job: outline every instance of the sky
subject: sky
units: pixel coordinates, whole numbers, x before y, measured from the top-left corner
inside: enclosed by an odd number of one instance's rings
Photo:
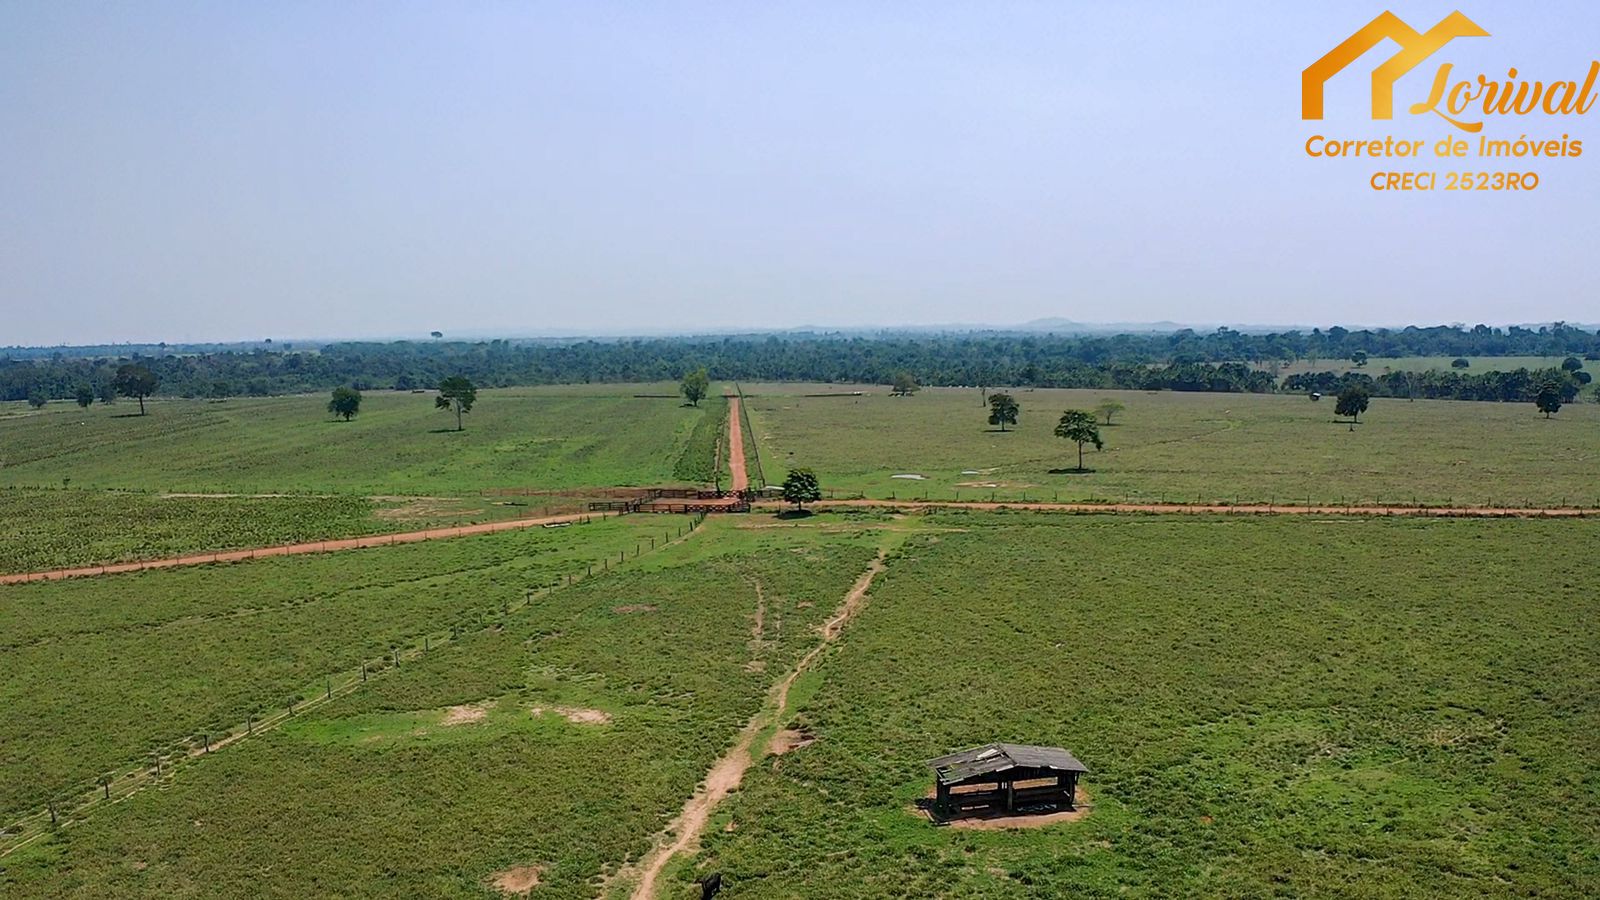
[[[695,332],[776,328],[1018,323],[1049,316],[1087,322],[1395,325],[1599,320],[1596,205],[1600,176],[1600,109],[1588,116],[1504,118],[1484,126],[1497,139],[1578,137],[1595,143],[1585,157],[1496,164],[1309,159],[1308,136],[1445,138],[1454,127],[1405,107],[1424,97],[1441,60],[1460,74],[1580,80],[1600,53],[1600,4],[1491,2],[747,3],[112,3],[7,0],[0,10],[0,345],[305,338]],[[1300,121],[1300,71],[1387,7],[1423,31],[1458,7],[1492,36],[1458,39],[1398,83],[1394,122],[1370,119],[1368,71],[1399,48],[1387,41],[1329,83],[1325,121]],[[1374,171],[1451,168],[1537,170],[1540,188],[1518,193],[1373,192]]]

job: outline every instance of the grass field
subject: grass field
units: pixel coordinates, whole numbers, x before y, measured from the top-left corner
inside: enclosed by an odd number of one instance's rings
[[[203,732],[219,735],[253,717],[284,710],[288,698],[321,694],[326,674],[349,678],[364,659],[378,667],[395,647],[408,648],[501,613],[502,605],[522,601],[525,591],[618,556],[683,529],[687,520],[663,515],[339,553],[0,587],[0,640],[7,672],[0,691],[0,820],[103,774],[189,743]]]
[[[6,440],[0,451],[0,485],[135,489],[184,492],[324,492],[415,495],[476,493],[495,488],[554,489],[670,483],[699,420],[717,411],[715,402],[691,409],[672,399],[634,398],[635,393],[675,394],[675,385],[609,385],[602,387],[520,388],[482,391],[461,432],[454,431],[455,417],[434,409],[432,393],[371,392],[365,396],[361,414],[351,422],[333,421],[325,411],[326,396],[253,399],[150,401],[148,416],[134,416],[128,403],[86,409],[55,403],[34,414],[10,414],[2,423]]]
[[[1332,402],[1274,395],[1013,390],[1021,406],[1020,424],[1005,434],[992,429],[977,389],[925,389],[912,398],[893,398],[882,388],[865,388],[864,396],[805,397],[806,386],[746,385],[749,411],[770,480],[779,482],[787,466],[814,467],[826,488],[878,498],[996,499],[1141,499],[1145,500],[1590,505],[1600,504],[1600,484],[1595,477],[1600,456],[1600,404],[1572,404],[1547,421],[1529,404],[1374,399],[1357,430],[1335,421]],[[1076,446],[1052,435],[1063,409],[1091,409],[1105,398],[1127,406],[1101,431],[1106,448],[1087,452],[1088,475],[1062,471],[1077,466]]]
[[[540,866],[539,897],[592,897],[604,876],[643,852],[738,727],[760,706],[768,684],[816,640],[811,628],[829,613],[871,555],[876,539],[861,528],[825,535],[785,528],[742,531],[719,525],[627,567],[545,594],[495,627],[468,633],[291,723],[202,759],[159,789],[104,808],[6,858],[0,880],[8,896],[486,896],[493,873],[514,865]],[[483,603],[521,594],[521,577],[484,585],[445,573],[427,593],[465,592]],[[212,608],[206,590],[168,590],[193,607]],[[270,565],[254,563],[223,570],[239,576]],[[35,683],[41,700],[61,691]]]
[[[715,822],[698,864],[679,873],[676,897],[690,897],[689,874],[722,871],[730,897],[1417,896],[1593,896],[1600,891],[1600,785],[1600,724],[1593,675],[1600,665],[1600,608],[1593,594],[1600,523],[1353,520],[1214,520],[949,514],[928,521],[951,531],[916,539],[891,565],[844,641],[798,687],[798,726],[816,742],[757,766]],[[932,783],[923,759],[995,740],[1064,745],[1086,762],[1092,811],[1084,821],[1032,831],[976,832],[934,827],[911,809]]]
[[[796,517],[716,515],[694,530],[684,518],[642,516],[393,547],[0,587],[0,853],[4,897],[500,896],[493,879],[515,866],[538,873],[530,898],[627,897],[635,865],[746,723],[780,708],[768,692],[819,641],[821,624],[878,552],[889,555],[862,611],[795,684],[786,721],[815,742],[756,762],[698,843],[669,867],[660,900],[698,897],[694,875],[723,872],[726,898],[1170,896],[1592,896],[1600,892],[1600,697],[1596,519],[1499,521],[1321,517],[1229,518],[869,510]],[[424,395],[377,394],[355,423],[328,423],[319,398],[156,403],[144,420],[54,406],[0,420],[0,571],[528,515],[552,498],[495,492],[505,487],[573,494],[610,485],[704,481],[726,436],[728,404],[632,398],[671,389],[604,386],[486,392],[460,435]],[[884,497],[1599,505],[1600,405],[1571,405],[1549,422],[1527,404],[1376,401],[1355,432],[1305,397],[1022,390],[1019,428],[991,431],[977,390],[929,389],[910,399],[840,386],[746,385],[747,458],[778,483],[789,465],[815,467],[826,489]],[[1034,831],[936,829],[912,809],[931,781],[922,759],[993,740],[1067,745],[1089,764],[1087,818]],[[1050,433],[1062,409],[1125,403],[1080,475],[1074,447]],[[71,821],[53,829],[41,809],[53,797]],[[106,774],[118,800],[84,805]],[[262,730],[235,740],[247,717]]]

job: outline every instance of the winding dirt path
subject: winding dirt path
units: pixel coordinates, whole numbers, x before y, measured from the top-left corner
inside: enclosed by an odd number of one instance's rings
[[[609,513],[576,513],[553,516],[499,521],[461,526],[377,535],[355,538],[290,544],[251,549],[192,555],[144,561],[4,575],[0,575],[0,585],[130,572],[173,567],[368,548],[512,530],[578,521],[586,517],[605,518]]]
[[[741,401],[737,395],[728,395],[729,407],[729,430],[728,441],[729,453],[730,491],[739,492],[748,489],[748,480],[744,448]]]
[[[789,691],[795,681],[839,635],[864,604],[867,592],[876,576],[884,569],[885,553],[881,551],[854,584],[833,615],[821,626],[819,642],[806,653],[786,675],[769,689],[767,700],[739,733],[735,743],[710,769],[704,781],[669,825],[665,834],[673,835],[672,841],[656,846],[636,866],[638,881],[630,900],[655,900],[659,876],[672,859],[695,848],[715,808],[730,791],[737,788],[752,762],[752,750],[757,737],[782,720],[787,711]]]
[[[1567,507],[1541,508],[1467,507],[1421,507],[1350,505],[1346,506],[1324,505],[1307,506],[1256,504],[1223,505],[1219,504],[1055,502],[1012,502],[851,499],[818,501],[811,508],[820,510],[844,508],[893,508],[905,510],[945,509],[950,510],[1010,510],[1089,513],[1219,514],[1242,515],[1329,515],[1367,517],[1397,516],[1455,518],[1571,518],[1600,517],[1600,509]],[[783,504],[773,501],[760,504],[762,508],[780,508]]]

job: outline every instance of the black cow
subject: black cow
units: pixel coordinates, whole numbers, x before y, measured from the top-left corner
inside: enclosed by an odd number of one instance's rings
[[[712,900],[720,891],[722,884],[722,877],[719,871],[702,877],[696,880],[702,889],[702,900]]]

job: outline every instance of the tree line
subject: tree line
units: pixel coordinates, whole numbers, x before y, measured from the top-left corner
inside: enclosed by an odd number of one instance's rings
[[[990,333],[856,336],[801,334],[567,342],[533,341],[342,343],[313,347],[185,351],[177,347],[126,356],[6,352],[0,360],[0,400],[66,399],[86,390],[99,398],[113,395],[112,381],[120,366],[138,364],[152,373],[162,395],[207,398],[328,391],[333,388],[423,390],[457,374],[484,388],[560,383],[674,381],[703,367],[718,380],[1121,389],[1267,393],[1281,388],[1270,365],[1287,360],[1350,359],[1356,355],[1561,354],[1600,358],[1600,335],[1560,324],[1539,329],[1441,328],[1364,331],[1336,329],[1252,335],[1231,330],[1100,336]],[[1442,379],[1447,373],[1418,373],[1418,383],[1372,388],[1374,395],[1508,400],[1508,390],[1491,387],[1492,372]],[[1324,389],[1334,373],[1290,377],[1282,387],[1296,391]]]
[[[1512,402],[1523,402],[1532,399],[1543,389],[1551,387],[1564,403],[1571,403],[1593,378],[1580,367],[1557,367],[1546,369],[1519,368],[1509,371],[1490,371],[1470,374],[1460,370],[1408,372],[1390,372],[1375,377],[1359,372],[1342,373],[1324,372],[1292,375],[1283,380],[1284,392],[1338,394],[1351,387],[1359,387],[1372,396],[1407,399],[1443,399]]]

